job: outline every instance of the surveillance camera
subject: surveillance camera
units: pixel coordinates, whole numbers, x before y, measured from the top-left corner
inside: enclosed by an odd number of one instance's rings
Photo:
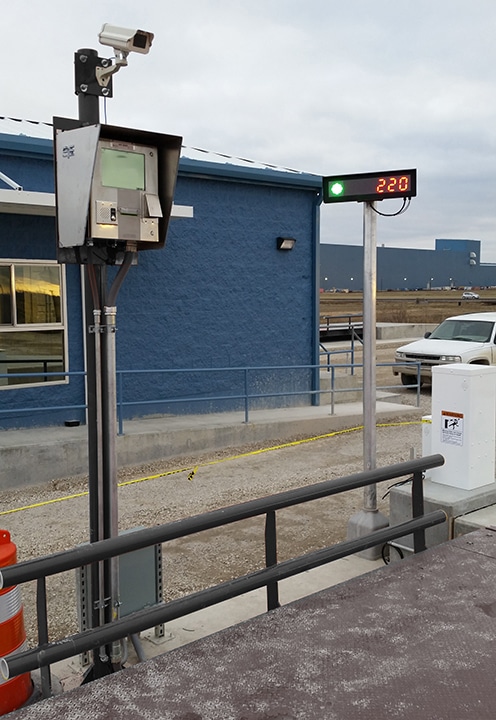
[[[101,44],[111,46],[114,50],[125,53],[132,52],[136,52],[144,54],[148,53],[154,37],[153,33],[140,30],[129,29],[116,26],[105,23],[99,35],[99,40]]]

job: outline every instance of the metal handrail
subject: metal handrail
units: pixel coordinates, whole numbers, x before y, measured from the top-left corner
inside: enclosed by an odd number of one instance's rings
[[[133,551],[189,535],[204,530],[220,527],[240,520],[265,514],[266,568],[176,600],[139,611],[100,627],[93,628],[53,643],[43,642],[36,648],[0,660],[0,671],[6,679],[40,667],[45,674],[45,686],[49,695],[50,683],[46,676],[46,669],[53,663],[90,650],[95,650],[106,644],[264,586],[267,590],[267,610],[279,607],[278,592],[278,581],[349,555],[413,533],[414,553],[425,549],[425,529],[446,521],[446,514],[439,510],[424,515],[422,480],[424,471],[445,464],[442,455],[433,455],[316,484],[307,487],[295,489],[159,526],[137,531],[51,555],[2,568],[0,575],[0,588],[36,580],[38,585],[37,605],[39,636],[47,640],[46,577]],[[412,520],[351,540],[282,562],[277,564],[277,552],[275,512],[280,509],[388,480],[395,479],[412,474]]]
[[[326,320],[326,333],[330,330],[332,323],[329,322],[332,320],[347,319],[348,323],[348,330],[350,334],[350,345],[351,361],[352,365],[351,370],[351,375],[354,375],[355,359],[355,342],[357,341],[363,345],[363,338],[356,332],[356,325],[353,321],[354,318],[360,318],[363,326],[363,314],[346,314],[342,315],[324,315],[320,316],[320,320]],[[334,353],[340,351],[331,351]],[[320,343],[321,348],[324,346]],[[320,329],[322,329],[322,325],[320,325]]]
[[[339,355],[341,354],[350,355],[351,363],[354,367],[354,345],[352,341],[351,345],[349,349],[333,350],[328,350],[324,344],[320,341],[319,346],[322,352],[319,352],[319,357],[326,357],[327,361],[326,365],[327,367],[327,371],[330,372],[330,366],[331,364],[330,359],[332,355]],[[350,373],[353,374],[353,369]]]
[[[343,363],[335,365],[329,365],[331,376],[331,388],[321,392],[327,392],[331,394],[331,416],[335,413],[335,393],[358,392],[363,391],[363,386],[346,388],[335,388],[335,370],[350,367],[355,368],[363,368],[363,364],[354,364],[354,365]],[[411,389],[416,389],[416,407],[420,407],[421,372],[421,362],[411,362],[410,364],[417,367],[417,371],[416,382],[408,386]],[[376,386],[376,390],[397,389],[399,385],[383,385]],[[375,367],[397,367],[397,362],[383,363],[377,363]]]
[[[297,365],[203,368],[177,368],[126,370],[117,370],[118,389],[117,394],[117,403],[118,435],[124,435],[124,407],[151,406],[182,403],[242,401],[244,408],[244,422],[249,423],[250,401],[267,398],[309,396],[314,397],[331,392],[331,415],[335,410],[335,393],[359,391],[364,388],[335,388],[335,370],[349,368],[352,376],[357,368],[362,368],[363,364],[354,364],[352,355],[352,362],[335,364],[329,362],[316,365]],[[221,395],[167,397],[150,400],[124,400],[124,379],[126,375],[209,373],[219,372],[243,373],[242,385],[243,389],[240,393]],[[249,372],[274,371],[281,370],[327,370],[331,375],[331,389],[310,389],[303,390],[259,393],[250,393],[249,382]],[[19,408],[0,408],[0,417],[25,413],[60,411],[83,410],[87,408],[86,404],[48,405]],[[39,377],[47,375],[85,377],[85,371],[75,371],[67,372],[61,371],[53,373],[21,373],[20,377],[32,376]],[[411,388],[417,390],[416,405],[420,406],[420,363],[410,363],[417,366],[417,383],[412,383]],[[376,367],[385,366],[395,367],[396,363],[378,363]],[[377,389],[386,389],[397,388],[397,384],[396,385],[378,386]],[[353,351],[327,351],[323,354]],[[12,375],[0,374],[0,378],[5,377],[12,377]]]
[[[354,324],[351,319],[360,318],[363,322],[363,313],[356,314],[348,313],[349,314],[335,315],[320,315],[320,320],[326,320],[326,326],[328,330],[331,323],[329,322],[332,320],[347,319],[349,327],[352,327]]]

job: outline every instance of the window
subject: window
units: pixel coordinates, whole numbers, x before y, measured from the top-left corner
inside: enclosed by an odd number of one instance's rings
[[[474,320],[457,320],[447,319],[440,324],[432,333],[428,339],[457,340],[455,341],[478,342],[485,343],[490,341],[494,327],[494,322]]]
[[[62,267],[55,263],[36,261],[8,261],[0,260],[0,388],[24,384],[35,385],[50,382],[61,382],[65,380],[63,375],[41,375],[45,373],[53,373],[65,369],[65,342],[63,278]]]

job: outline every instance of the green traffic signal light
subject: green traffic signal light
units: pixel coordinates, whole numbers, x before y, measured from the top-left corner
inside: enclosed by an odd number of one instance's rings
[[[339,181],[337,181],[332,183],[330,187],[330,194],[334,196],[335,197],[341,196],[344,192],[345,188],[343,183]]]

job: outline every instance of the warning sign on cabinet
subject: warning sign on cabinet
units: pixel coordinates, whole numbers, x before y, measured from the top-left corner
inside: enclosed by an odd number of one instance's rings
[[[453,445],[463,446],[463,434],[464,414],[447,411],[441,411],[441,442]]]

